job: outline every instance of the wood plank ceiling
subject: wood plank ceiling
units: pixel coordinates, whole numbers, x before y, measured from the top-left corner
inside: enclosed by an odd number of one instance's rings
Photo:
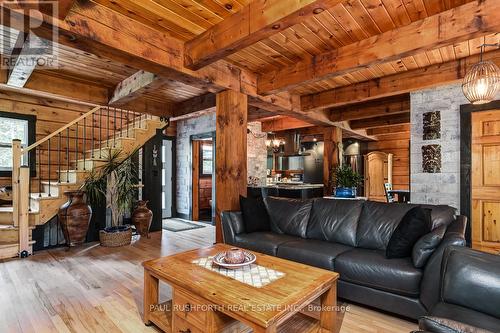
[[[229,63],[248,70],[258,75],[280,70],[322,54],[410,24],[473,1],[470,0],[347,0],[331,8],[323,8],[321,12],[306,19],[224,58]],[[252,0],[89,0],[85,2],[99,4],[183,42],[188,42],[247,6]],[[497,43],[500,39],[500,33],[490,33],[482,37],[474,38],[431,50],[420,52],[391,61],[368,66],[363,69],[305,84],[296,85],[288,92],[293,95],[307,95],[321,92],[399,73],[409,71],[468,57],[479,53],[479,45],[483,43]],[[123,80],[137,72],[141,67],[136,68],[63,45],[55,44],[59,52],[60,69],[54,70],[36,69],[58,76],[96,84],[112,89]],[[162,78],[162,82],[153,88],[140,91],[143,97],[158,102],[182,102],[194,97],[206,94],[208,90],[192,86],[176,81]],[[252,111],[263,116],[271,116],[266,111],[255,107]],[[8,54],[9,50],[3,50],[4,54]]]

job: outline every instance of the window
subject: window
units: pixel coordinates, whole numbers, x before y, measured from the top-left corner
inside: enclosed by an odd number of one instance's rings
[[[12,169],[12,139],[20,139],[22,147],[26,147],[34,142],[35,136],[35,117],[33,116],[15,114],[4,112],[0,112],[0,176],[7,177],[11,175]],[[34,166],[33,154],[30,154],[30,168]],[[28,165],[28,157],[23,155],[23,165]]]
[[[202,175],[212,175],[213,169],[213,149],[212,144],[203,143],[201,146],[201,154],[202,156],[201,161],[202,165],[201,170]]]

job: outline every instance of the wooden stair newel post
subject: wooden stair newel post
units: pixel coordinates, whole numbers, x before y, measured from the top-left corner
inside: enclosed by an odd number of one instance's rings
[[[19,230],[19,255],[24,258],[32,252],[30,248],[29,239],[29,184],[30,170],[28,166],[21,166],[19,174]]]
[[[216,99],[216,157],[215,166],[216,228],[216,242],[223,242],[221,219],[221,212],[228,210],[239,210],[239,195],[246,196],[247,192],[247,95],[229,90],[217,94]]]
[[[15,138],[12,142],[12,151],[13,156],[12,169],[12,195],[13,217],[13,223],[16,228],[19,224],[19,174],[20,170],[22,153],[21,146],[21,141]]]
[[[323,168],[324,190],[324,194],[329,196],[332,195],[333,189],[333,182],[332,173],[335,168],[341,163],[341,154],[340,149],[342,142],[342,129],[338,127],[325,127],[324,132],[324,163]]]

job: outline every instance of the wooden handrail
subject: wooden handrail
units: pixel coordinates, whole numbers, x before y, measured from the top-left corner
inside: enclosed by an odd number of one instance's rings
[[[57,135],[80,121],[85,118],[91,115],[101,108],[101,106],[97,106],[93,108],[93,109],[77,118],[54,132],[34,143],[26,148],[22,149],[22,154],[24,154],[28,152]]]

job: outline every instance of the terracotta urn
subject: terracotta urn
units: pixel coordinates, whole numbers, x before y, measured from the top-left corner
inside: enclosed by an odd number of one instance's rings
[[[239,264],[245,262],[245,256],[244,251],[238,248],[231,248],[231,249],[225,252],[225,256],[224,258],[227,263],[232,264]]]
[[[90,222],[92,215],[92,210],[90,206],[86,204],[83,198],[84,195],[84,191],[67,191],[63,193],[68,197],[68,201],[59,208],[58,215],[59,220],[66,242],[70,246],[75,246],[81,244],[85,241]]]
[[[139,200],[135,209],[132,214],[132,221],[135,226],[137,231],[141,236],[145,236],[149,239],[149,230],[152,222],[153,214],[151,210],[147,206],[148,201]]]

